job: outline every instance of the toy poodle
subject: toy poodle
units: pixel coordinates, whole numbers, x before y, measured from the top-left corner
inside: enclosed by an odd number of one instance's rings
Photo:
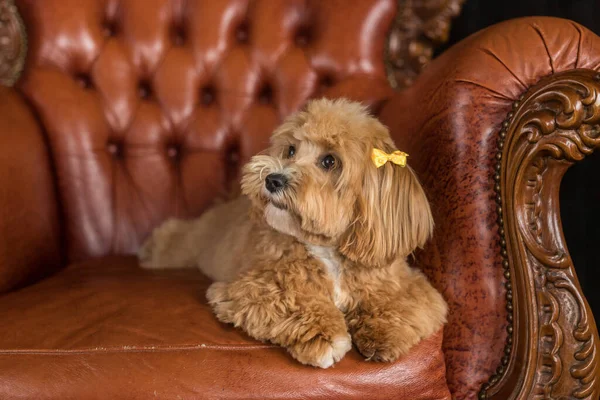
[[[447,305],[421,271],[409,267],[406,259],[416,248],[424,245],[432,233],[433,223],[430,207],[419,181],[406,162],[408,155],[396,149],[387,129],[360,104],[343,99],[334,100],[320,99],[309,102],[303,110],[292,115],[272,133],[270,148],[264,154],[254,156],[243,170],[241,197],[210,209],[198,219],[188,221],[171,219],[155,230],[140,250],[139,257],[144,268],[174,268],[196,266],[214,282],[205,294],[218,319],[242,329],[254,338],[283,346],[299,363],[328,368],[341,359],[354,345],[367,360],[392,361],[405,354],[422,339],[438,331],[445,322]]]

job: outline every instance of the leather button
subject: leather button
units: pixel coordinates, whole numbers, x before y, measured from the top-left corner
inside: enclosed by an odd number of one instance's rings
[[[215,93],[215,89],[211,86],[206,86],[201,89],[201,94],[200,99],[201,103],[205,106],[208,106],[214,103],[216,97]]]
[[[233,146],[227,153],[226,160],[229,165],[233,165],[237,166],[240,160],[239,148],[237,146]]]
[[[224,154],[226,181],[230,182],[231,180],[236,179],[239,173],[240,166],[239,164],[241,159],[240,150],[240,144],[237,140],[229,144],[226,148]]]
[[[174,42],[175,46],[183,46],[185,43],[187,38],[187,34],[184,28],[182,27],[177,26],[172,29],[173,44]]]
[[[114,158],[122,158],[123,152],[123,148],[121,143],[116,142],[112,141],[107,144],[107,150],[110,155]]]
[[[179,158],[181,151],[180,146],[179,146],[175,144],[172,144],[167,147],[167,153],[168,157],[172,159],[176,159]]]
[[[258,101],[262,104],[268,104],[272,103],[273,99],[273,90],[271,86],[267,84],[263,86],[259,92],[258,97]]]
[[[117,32],[117,28],[115,23],[113,22],[105,22],[103,25],[102,30],[105,37],[112,37],[116,36]]]
[[[235,36],[238,43],[244,44],[248,43],[249,39],[249,26],[247,22],[244,22],[238,26],[235,32]]]
[[[76,80],[80,87],[87,89],[92,88],[92,84],[90,76],[87,74],[79,74],[76,76]]]
[[[326,88],[331,87],[334,85],[334,80],[332,76],[330,75],[323,75],[320,80],[320,84],[321,86]]]
[[[309,28],[303,27],[305,28],[301,28],[297,31],[294,39],[296,46],[301,47],[306,47],[309,43],[311,39],[311,35],[309,30],[307,29]]]
[[[139,97],[143,99],[147,99],[151,98],[152,94],[151,84],[147,81],[141,81],[138,87],[138,91]]]

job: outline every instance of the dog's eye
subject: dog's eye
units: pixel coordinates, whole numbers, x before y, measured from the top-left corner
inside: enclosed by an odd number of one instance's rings
[[[336,160],[334,156],[330,154],[324,156],[321,161],[321,164],[324,169],[329,170],[333,169],[336,165]]]
[[[296,150],[295,146],[291,145],[290,145],[287,152],[287,158],[291,158],[295,155],[296,151]]]

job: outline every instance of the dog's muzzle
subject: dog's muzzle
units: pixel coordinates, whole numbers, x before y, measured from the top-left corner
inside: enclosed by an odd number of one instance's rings
[[[265,179],[265,186],[268,191],[273,194],[281,191],[286,188],[288,183],[288,179],[284,175],[276,173],[270,173]]]

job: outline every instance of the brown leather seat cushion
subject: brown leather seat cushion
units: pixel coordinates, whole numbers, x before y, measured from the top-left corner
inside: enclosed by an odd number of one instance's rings
[[[441,347],[441,332],[417,346],[409,355],[393,364],[365,362],[354,349],[334,368],[322,370],[297,364],[282,348],[257,342],[235,329],[218,322],[205,302],[204,293],[210,282],[196,270],[146,271],[139,268],[133,257],[109,257],[71,266],[45,281],[18,291],[0,296],[0,398],[70,399],[229,398],[357,398],[450,399],[445,377],[445,369]]]

